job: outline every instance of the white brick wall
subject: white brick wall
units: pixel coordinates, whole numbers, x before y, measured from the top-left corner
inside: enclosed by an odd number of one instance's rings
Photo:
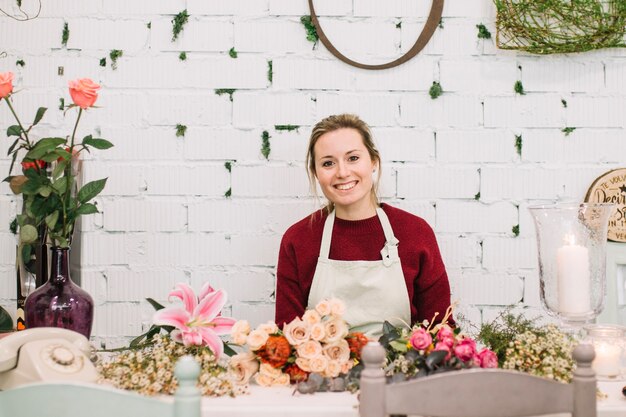
[[[176,282],[185,281],[198,290],[206,280],[230,293],[226,313],[258,324],[273,317],[274,269],[283,230],[315,209],[318,203],[310,195],[303,159],[311,126],[322,117],[339,112],[355,112],[370,124],[383,159],[382,196],[391,204],[423,217],[436,231],[459,311],[474,321],[493,318],[503,306],[512,303],[541,314],[534,228],[527,206],[561,200],[581,200],[593,180],[610,169],[624,166],[626,151],[626,51],[618,48],[565,56],[541,56],[496,50],[493,40],[478,40],[476,25],[483,22],[495,36],[495,8],[490,0],[445,1],[442,25],[420,55],[400,67],[382,71],[367,71],[351,67],[334,58],[323,45],[309,43],[299,17],[308,14],[307,0],[106,0],[44,1],[40,18],[23,23],[0,16],[0,36],[6,57],[0,60],[0,70],[16,73],[15,108],[27,123],[40,105],[50,108],[32,137],[69,134],[77,114],[72,111],[65,115],[58,108],[62,96],[68,105],[67,80],[89,76],[103,85],[97,105],[82,118],[78,137],[92,133],[114,142],[115,148],[85,156],[84,179],[110,178],[98,202],[102,213],[83,219],[80,250],[75,250],[78,278],[97,302],[94,340],[111,348],[149,327],[152,308],[144,299],[148,296],[166,303],[166,295]],[[350,58],[376,64],[399,57],[415,43],[430,6],[430,1],[316,0],[315,5],[327,35]],[[0,304],[13,313],[15,298],[15,239],[8,228],[20,205],[5,183],[0,183]],[[190,16],[177,41],[172,42],[172,18],[186,8]],[[14,123],[5,105],[0,102],[0,131]],[[427,93],[434,80],[440,83],[445,93],[434,101]],[[125,51],[113,71],[109,56],[111,48]],[[263,130],[270,133],[268,159],[261,154]],[[0,179],[7,175],[9,160],[0,156]],[[65,21],[71,33],[66,47],[60,43]],[[0,154],[6,155],[10,141],[0,136]],[[527,95],[515,95],[513,86],[521,80]],[[277,131],[276,125],[298,125],[295,131]],[[236,89],[232,96],[215,94],[215,89]],[[188,127],[183,137],[175,136],[178,123]],[[522,137],[521,153],[514,147],[517,134]],[[273,63],[273,80],[268,78],[268,61]],[[561,131],[565,127],[577,128],[567,136]],[[239,53],[237,59],[229,57],[231,47]]]

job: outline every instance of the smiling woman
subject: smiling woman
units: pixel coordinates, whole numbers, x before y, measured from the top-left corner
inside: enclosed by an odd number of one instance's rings
[[[280,326],[303,314],[307,306],[314,306],[324,298],[339,298],[347,304],[346,321],[355,329],[377,337],[382,333],[382,324],[385,320],[395,324],[412,323],[426,319],[430,321],[438,314],[443,315],[450,303],[450,286],[433,231],[423,219],[387,204],[378,203],[377,190],[381,168],[381,159],[367,124],[354,115],[343,114],[328,117],[317,123],[312,130],[307,155],[307,167],[312,190],[315,194],[317,181],[328,202],[325,208],[306,217],[289,228],[282,239],[277,268],[276,321]]]

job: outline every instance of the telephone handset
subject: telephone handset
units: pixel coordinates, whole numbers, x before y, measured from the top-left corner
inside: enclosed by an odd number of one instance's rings
[[[15,333],[0,340],[0,390],[6,390],[24,384],[40,381],[76,381],[95,382],[98,378],[98,374],[89,358],[91,348],[87,338],[76,332],[67,329],[47,327],[28,329]]]

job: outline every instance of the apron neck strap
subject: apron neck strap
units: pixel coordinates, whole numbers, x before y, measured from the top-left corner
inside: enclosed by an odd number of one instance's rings
[[[330,247],[332,235],[332,232],[336,216],[334,209],[327,217],[324,226],[319,256],[323,259],[329,259]],[[386,214],[382,208],[378,207],[377,206],[376,211],[384,233],[386,241],[384,251],[389,247],[397,247],[399,242],[393,233],[392,227]],[[394,254],[392,250],[392,257],[397,257],[397,248]],[[385,258],[385,254],[383,254],[383,258]]]

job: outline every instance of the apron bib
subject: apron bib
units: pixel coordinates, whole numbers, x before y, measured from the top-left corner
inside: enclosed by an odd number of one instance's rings
[[[376,209],[387,242],[381,251],[382,261],[342,261],[329,259],[330,246],[336,211],[331,212],[325,221],[320,252],[308,300],[308,308],[314,308],[321,300],[334,297],[343,301],[346,306],[346,312],[343,317],[348,323],[353,331],[363,332],[370,337],[378,338],[382,333],[382,325],[385,320],[397,325],[404,323],[411,324],[411,313],[408,293],[398,253],[398,241],[395,237],[387,216],[381,208]]]

